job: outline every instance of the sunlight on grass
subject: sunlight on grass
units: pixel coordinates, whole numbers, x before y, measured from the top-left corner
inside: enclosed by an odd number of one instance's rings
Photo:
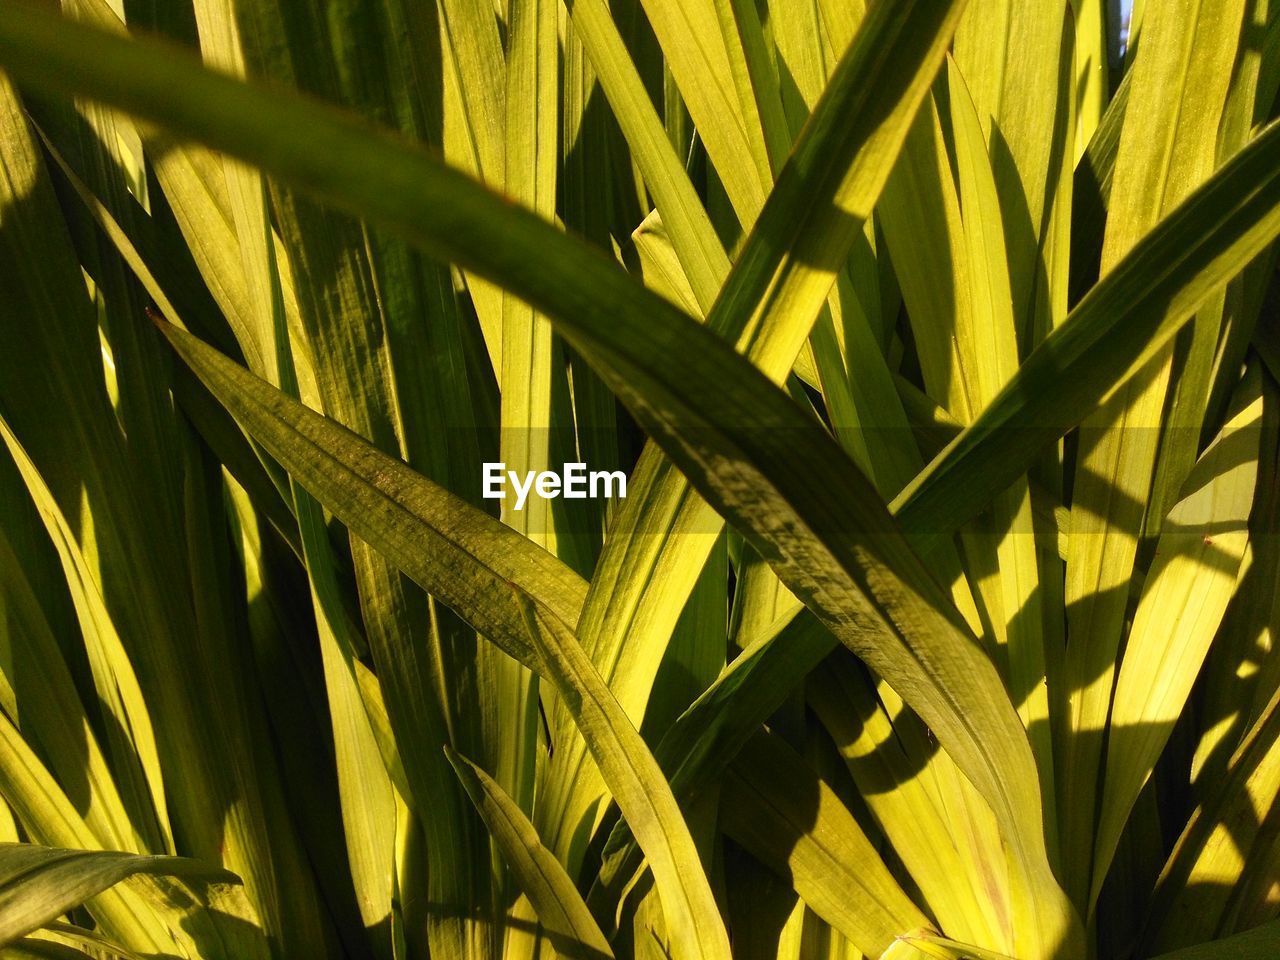
[[[1280,953],[1280,659],[1280,444],[1276,240],[1280,233],[1280,17],[1266,0],[969,0],[500,0],[173,0],[10,0],[0,5],[0,720],[0,954],[26,957],[218,960],[862,960],[1260,960]]]

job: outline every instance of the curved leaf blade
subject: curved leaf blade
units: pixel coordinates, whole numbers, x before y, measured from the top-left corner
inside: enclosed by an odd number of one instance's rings
[[[613,952],[572,881],[561,865],[540,841],[532,824],[522,810],[491,777],[468,759],[446,747],[448,759],[504,856],[522,890],[529,899],[552,942],[564,957],[613,958]]]
[[[66,850],[31,845],[0,843],[0,946],[6,945],[45,925],[99,893],[134,875],[145,874],[213,879],[225,882],[238,882],[234,875],[188,858],[143,856],[121,852]]]
[[[682,957],[728,958],[728,940],[687,827],[656,763],[572,633],[586,590],[580,578],[556,558],[520,534],[384,454],[358,436],[296,402],[179,328],[163,327],[175,349],[244,426],[293,476],[355,533],[508,654],[552,683],[574,718],[605,779],[652,864],[669,925]]]
[[[875,490],[834,442],[781,391],[712,332],[635,283],[599,253],[498,198],[426,153],[340,113],[291,95],[274,94],[198,69],[159,48],[83,31],[17,3],[0,10],[0,61],[26,78],[61,89],[71,77],[78,91],[106,98],[120,107],[161,119],[175,130],[232,151],[354,211],[398,227],[427,250],[501,282],[550,316],[569,341],[586,356],[718,513],[752,536],[784,582],[918,711],[993,808],[1031,890],[1027,951],[1046,954],[1079,940],[1078,924],[1052,876],[1042,831],[1042,804],[1027,736],[994,668],[930,573],[901,536]],[[312,446],[307,457],[332,460],[322,448]],[[377,477],[383,467],[367,460],[364,473]],[[777,252],[762,251],[763,265],[775,265]],[[861,167],[850,179],[861,186],[869,174]],[[808,255],[800,244],[788,264]],[[844,184],[843,172],[823,170]]]
[[[1031,463],[1042,448],[1066,433],[1161,349],[1210,295],[1258,254],[1280,233],[1280,124],[1272,124],[1153,229],[1076,306],[1065,321],[1029,357],[982,413],[894,500],[893,509],[903,526],[926,542],[936,541],[969,519]]]

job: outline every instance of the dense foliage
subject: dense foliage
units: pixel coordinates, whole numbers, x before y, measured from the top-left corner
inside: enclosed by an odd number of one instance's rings
[[[1145,0],[1124,31],[1105,0],[790,0],[63,0],[5,0],[0,10],[0,841],[0,954],[44,958],[459,960],[566,957],[1207,960],[1280,956],[1280,296],[1274,242],[1280,231],[1280,20],[1275,0]],[[626,499],[485,499],[483,464],[527,473],[574,463],[627,475]]]

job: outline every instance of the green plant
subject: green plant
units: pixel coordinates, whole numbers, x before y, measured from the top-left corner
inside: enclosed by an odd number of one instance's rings
[[[0,926],[12,955],[288,958],[676,957],[995,957],[1027,959],[1273,957],[1280,948],[1280,661],[1276,655],[1280,427],[1274,238],[1280,231],[1280,23],[1271,0],[1167,0],[1139,5],[1124,53],[1107,60],[1115,27],[1102,0],[817,0],[509,0],[196,0],[158,4],[101,0],[8,0],[0,9],[0,498],[2,839],[27,842],[0,852]],[[501,461],[521,475],[573,462],[629,474],[623,501],[532,498],[502,514],[481,495],[482,464]],[[109,883],[138,870],[190,872],[170,853],[233,872],[244,884]]]

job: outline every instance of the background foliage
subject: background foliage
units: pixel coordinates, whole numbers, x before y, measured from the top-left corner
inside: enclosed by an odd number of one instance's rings
[[[1279,362],[1275,238],[1280,231],[1280,22],[1273,0],[1149,0],[1134,9],[1123,47],[1117,9],[1094,0],[448,0],[5,0],[0,13],[0,750],[0,945],[12,957],[317,958],[958,958],[1207,960],[1280,954]],[[525,472],[577,460],[630,474],[625,501],[538,500],[501,514],[480,493],[482,461]]]

